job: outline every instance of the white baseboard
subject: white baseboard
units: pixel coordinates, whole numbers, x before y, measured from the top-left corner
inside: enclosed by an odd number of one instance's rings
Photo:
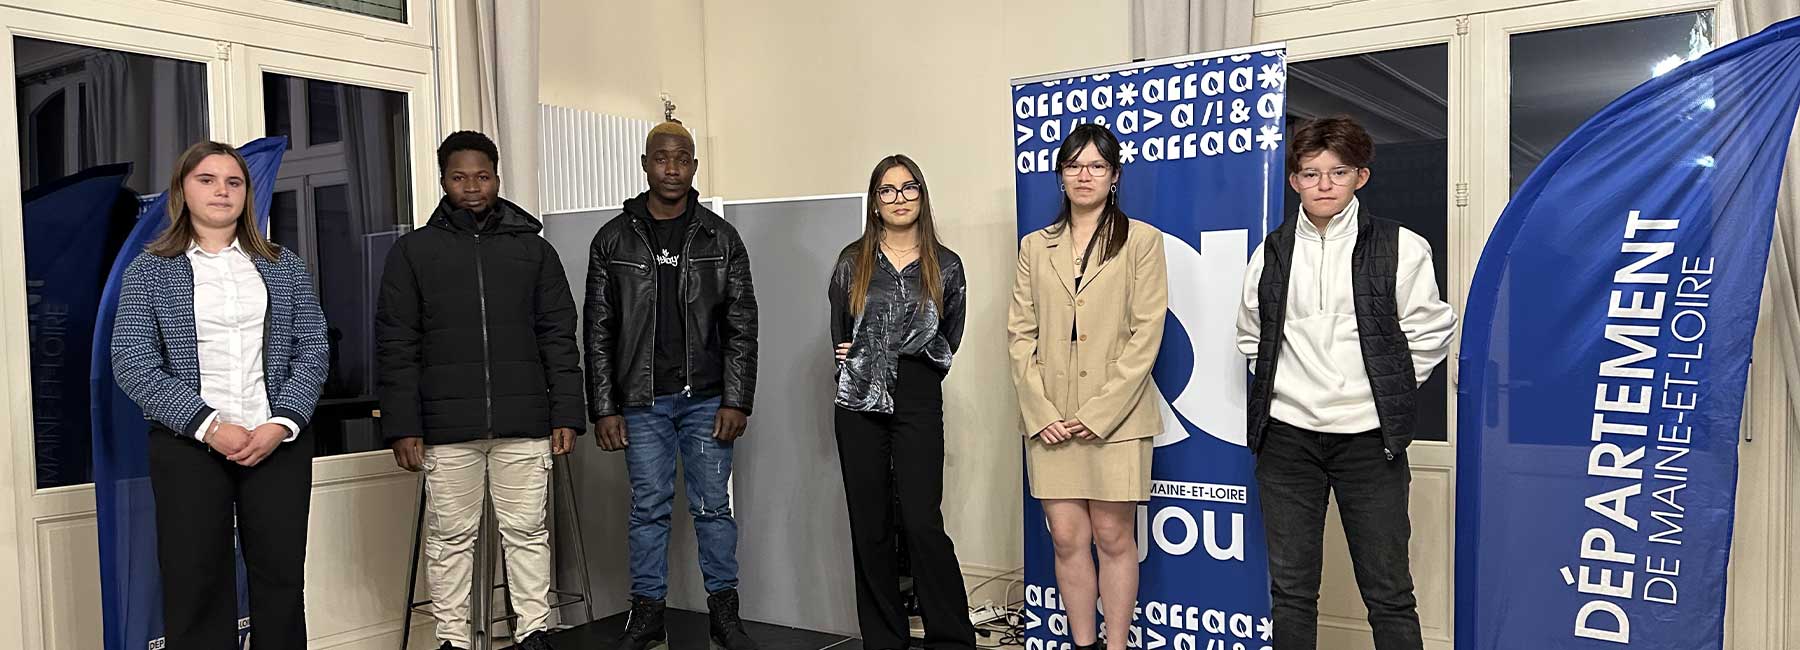
[[[397,644],[401,635],[401,623],[397,620],[309,640],[309,647],[322,650],[392,650]],[[415,615],[412,620],[412,629],[408,650],[431,650],[438,646],[434,634],[435,624],[430,616]]]

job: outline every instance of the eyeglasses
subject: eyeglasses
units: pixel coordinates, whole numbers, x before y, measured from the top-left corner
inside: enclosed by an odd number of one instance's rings
[[[676,154],[672,156],[664,153],[659,152],[650,156],[651,162],[657,166],[667,166],[672,165],[684,169],[691,167],[695,164],[695,160],[693,156],[685,153]]]
[[[1340,166],[1330,170],[1326,174],[1312,168],[1296,173],[1301,188],[1308,189],[1318,186],[1322,178],[1328,175],[1333,186],[1350,184],[1361,168],[1346,166]]]
[[[922,192],[921,186],[916,183],[907,183],[897,189],[888,185],[883,185],[876,190],[876,197],[883,204],[895,204],[913,201],[920,199]]]
[[[1062,175],[1066,177],[1078,177],[1082,170],[1086,170],[1092,178],[1102,178],[1108,176],[1111,172],[1112,166],[1104,161],[1097,161],[1088,164],[1070,163],[1064,164],[1061,168]]]

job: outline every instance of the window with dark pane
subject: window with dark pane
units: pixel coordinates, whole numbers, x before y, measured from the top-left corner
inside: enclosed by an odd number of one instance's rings
[[[290,0],[298,3],[327,8],[374,18],[403,23],[407,21],[406,0]]]
[[[295,242],[299,240],[298,201],[297,192],[292,190],[277,190],[272,194],[269,212],[269,237],[276,242]]]
[[[309,145],[320,145],[333,143],[341,141],[340,120],[341,99],[338,94],[341,85],[334,83],[307,79],[306,86],[308,138]]]
[[[1708,10],[1510,35],[1510,101],[1509,166],[1512,191],[1516,191],[1549,153],[1586,120],[1631,89],[1712,49],[1714,12]]]
[[[1357,193],[1363,212],[1399,222],[1430,242],[1440,295],[1447,291],[1448,177],[1448,45],[1439,44],[1289,63],[1287,116],[1289,133],[1303,120],[1340,115],[1350,116],[1368,130],[1375,144],[1369,183]],[[1416,428],[1418,440],[1446,440],[1449,428],[1447,409],[1450,397],[1447,362],[1421,387]],[[1286,209],[1298,213],[1299,198],[1290,187],[1286,192]]]
[[[271,238],[300,254],[312,270],[328,325],[331,369],[313,425],[318,456],[367,451],[383,448],[377,421],[370,416],[377,406],[374,327],[375,291],[390,243],[411,228],[413,216],[408,120],[405,93],[265,72],[265,103],[265,115],[281,115],[266,122],[269,135],[289,135],[291,148],[284,159],[271,212]]]
[[[137,254],[120,248],[138,218],[141,197],[166,190],[178,155],[188,146],[208,136],[206,67],[203,63],[16,36],[12,41],[21,187],[28,315],[36,487],[44,489],[92,482],[93,424],[89,413],[94,321],[107,276],[118,257]],[[123,187],[93,180],[123,175]]]
[[[28,173],[27,182],[32,185],[40,184],[44,181],[63,177],[65,168],[67,111],[66,92],[59,90],[35,106],[29,116],[25,118],[30,127],[23,129],[28,138],[21,138],[22,145],[21,154],[29,160],[28,165],[21,170]]]
[[[285,136],[289,138],[287,148],[294,148],[292,123],[293,113],[290,88],[287,78],[277,75],[265,75],[263,82],[264,86],[264,104],[265,134],[272,136]]]

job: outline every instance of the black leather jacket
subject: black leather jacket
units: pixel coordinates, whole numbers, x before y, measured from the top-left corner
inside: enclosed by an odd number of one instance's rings
[[[645,194],[625,202],[625,212],[600,228],[590,247],[583,326],[590,420],[621,414],[622,408],[651,406],[653,398],[658,293],[654,253],[651,246]],[[722,407],[752,411],[757,369],[757,309],[747,249],[735,228],[699,203],[697,191],[688,197],[693,217],[686,235],[681,267],[686,359],[686,393],[719,392]]]

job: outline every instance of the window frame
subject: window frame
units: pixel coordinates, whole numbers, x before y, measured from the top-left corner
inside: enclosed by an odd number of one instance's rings
[[[1571,0],[1548,3],[1536,0],[1367,0],[1350,4],[1321,0],[1258,0],[1255,37],[1258,42],[1287,41],[1290,62],[1305,61],[1439,43],[1449,43],[1449,100],[1446,286],[1439,288],[1460,316],[1465,313],[1468,288],[1484,245],[1510,198],[1510,36],[1517,34],[1718,8],[1718,3],[1690,0]],[[1450,520],[1414,518],[1414,540],[1440,540],[1454,548],[1454,527],[1457,430],[1456,389],[1460,360],[1454,352],[1437,372],[1448,372],[1451,389],[1446,410],[1449,426],[1447,441],[1416,441],[1407,452],[1414,471],[1414,503],[1448,500],[1424,511],[1450,515]],[[1321,598],[1321,635],[1349,632],[1349,638],[1366,639],[1366,623],[1348,618],[1343,603]],[[1449,648],[1454,632],[1454,620],[1446,619],[1439,625],[1422,618],[1428,648]],[[1454,562],[1448,576],[1420,576],[1421,595],[1448,585],[1454,594]],[[1453,349],[1460,349],[1461,322]],[[1422,487],[1421,481],[1435,481],[1438,487]],[[1342,610],[1328,615],[1330,606]]]
[[[1469,132],[1470,101],[1465,97],[1466,77],[1462,73],[1467,57],[1467,39],[1460,36],[1458,19],[1448,18],[1334,34],[1286,37],[1289,64],[1433,45],[1446,45],[1448,80],[1446,92],[1447,107],[1446,184],[1446,286],[1440,287],[1440,294],[1459,314],[1463,313],[1468,278],[1472,273],[1474,259],[1479,255],[1479,243],[1471,252],[1465,244],[1471,235],[1464,227],[1468,206],[1462,205],[1458,187],[1465,187],[1469,167],[1464,135]],[[1453,465],[1456,436],[1455,396],[1457,361],[1454,352],[1436,372],[1447,373],[1446,439],[1442,441],[1424,440],[1415,442],[1408,450],[1417,460],[1436,465]],[[1460,344],[1460,325],[1457,337],[1452,342],[1452,350]]]
[[[25,0],[0,0],[0,66],[15,67],[14,38],[23,37],[201,63],[206,66],[207,138],[241,144],[263,135],[262,71],[405,92],[409,129],[407,145],[412,178],[404,182],[414,196],[414,208],[437,203],[434,150],[439,134],[455,128],[461,111],[442,102],[457,92],[452,76],[439,77],[431,45],[432,27],[442,35],[453,33],[453,15],[435,16],[436,25],[426,19],[424,0],[410,0],[409,20],[425,32],[417,39],[377,38],[379,31],[351,31],[357,21],[395,23],[282,0],[214,0],[207,5],[156,0],[124,6],[103,0],[61,0],[54,14],[38,6],[17,6]],[[0,282],[0,322],[13,331],[25,331],[28,323],[24,278],[22,203],[19,191],[0,191],[0,276],[19,280]],[[7,412],[12,430],[33,432],[29,340],[0,340],[0,390],[16,397]],[[31,472],[20,472],[16,493],[31,496],[33,511],[66,514],[93,510],[93,483],[39,489]],[[0,130],[0,147],[16,154],[0,157],[0,187],[20,187],[25,170],[21,167],[16,85],[0,83],[0,119],[14,125]],[[355,479],[395,472],[385,450],[321,458],[315,466],[315,475]],[[35,467],[35,435],[18,435],[10,449],[19,469]],[[437,56],[454,61],[456,46],[443,45]],[[340,14],[345,18],[307,19],[309,13]],[[277,9],[255,16],[245,12],[256,7]],[[42,627],[32,627],[26,637],[41,639]],[[417,213],[410,219],[415,225],[424,221]],[[84,16],[108,16],[107,22]]]

